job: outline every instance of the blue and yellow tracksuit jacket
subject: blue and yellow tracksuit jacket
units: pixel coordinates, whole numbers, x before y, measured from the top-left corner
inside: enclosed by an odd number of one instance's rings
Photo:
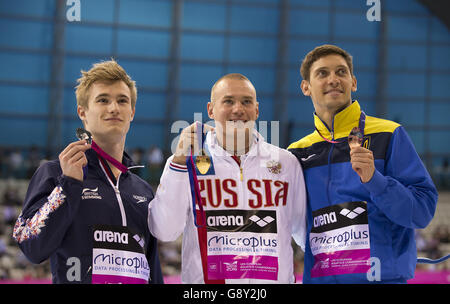
[[[305,258],[305,265],[303,283],[369,283],[366,273],[355,273],[315,277],[311,278],[311,270],[314,264],[314,257],[311,250],[309,237],[313,223],[313,211],[329,206],[354,201],[367,201],[367,213],[370,238],[370,256],[379,258],[381,282],[404,282],[414,276],[417,254],[413,229],[426,227],[433,217],[436,208],[438,193],[429,175],[404,128],[395,122],[368,116],[366,117],[364,133],[363,146],[373,151],[376,170],[371,180],[363,184],[356,172],[352,169],[347,138],[352,128],[358,126],[361,110],[358,102],[354,101],[351,105],[335,115],[331,131],[315,113],[314,122],[317,130],[298,141],[291,144],[288,148],[298,159],[302,165],[304,172],[308,203],[307,208],[307,232]],[[317,129],[323,137],[340,143],[329,143],[318,134]]]

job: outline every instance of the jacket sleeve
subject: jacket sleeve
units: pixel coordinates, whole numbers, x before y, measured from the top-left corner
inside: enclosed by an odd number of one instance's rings
[[[13,235],[14,239],[18,242],[20,248],[28,259],[34,263],[40,263],[49,258],[52,253],[59,247],[70,224],[77,211],[81,198],[82,182],[62,175],[58,162],[47,162],[37,169],[30,182],[25,199],[22,211],[14,226]]]
[[[157,239],[150,234],[149,243],[148,241],[147,249],[147,253],[146,257],[148,262],[149,262],[149,266],[151,270],[150,273],[150,279],[149,283],[152,284],[164,284],[163,276],[161,268],[161,265],[158,253],[158,248]]]
[[[294,155],[292,155],[293,163],[293,169],[294,179],[293,177],[294,183],[291,187],[293,188],[292,213],[292,219],[293,223],[292,228],[292,235],[296,243],[300,246],[303,251],[305,250],[306,230],[306,191],[303,173],[302,168],[300,164]]]
[[[372,200],[379,209],[393,222],[401,226],[414,229],[426,227],[433,218],[437,203],[438,193],[430,176],[423,164],[404,128],[400,126],[394,132],[386,155],[385,170],[385,176],[376,170],[371,180],[367,183],[363,184],[370,193]]]
[[[173,155],[167,161],[154,198],[149,205],[149,214],[148,223],[151,233],[158,239],[165,242],[174,241],[180,236],[184,229],[190,208],[191,201],[189,180],[187,167],[178,165],[171,162]]]

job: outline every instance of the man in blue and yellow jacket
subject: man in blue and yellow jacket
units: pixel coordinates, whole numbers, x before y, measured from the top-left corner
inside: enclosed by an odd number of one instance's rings
[[[303,167],[308,199],[307,222],[308,222],[303,283],[404,283],[414,276],[417,255],[413,229],[426,227],[434,215],[438,195],[435,187],[404,128],[394,122],[365,115],[357,101],[352,101],[351,95],[357,88],[357,80],[353,73],[352,56],[335,45],[322,45],[307,54],[301,65],[302,82],[301,88],[304,95],[311,97],[315,110],[314,117],[315,131],[289,146],[289,150],[296,155]]]

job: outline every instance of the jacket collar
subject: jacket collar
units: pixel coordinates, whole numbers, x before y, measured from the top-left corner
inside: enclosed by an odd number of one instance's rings
[[[355,99],[352,104],[336,114],[333,119],[332,128],[333,129],[329,130],[326,124],[314,113],[314,123],[316,128],[320,133],[320,134],[326,138],[340,138],[348,136],[353,127],[358,126],[361,113],[361,109],[359,103]],[[332,137],[331,132],[334,132]]]
[[[212,155],[219,156],[233,156],[221,147],[217,140],[216,132],[211,132],[211,131],[207,134],[205,142],[209,151]],[[253,141],[252,146],[251,146],[249,151],[244,155],[247,156],[254,156],[258,155],[259,148],[258,148],[261,143],[264,142],[264,138],[260,133],[255,130],[257,129],[253,129]]]
[[[92,149],[88,149],[85,154],[87,158],[88,162],[89,165],[92,166],[96,167],[96,169],[100,170],[101,173],[101,168],[100,168],[98,156],[96,152]],[[122,160],[122,164],[123,164],[128,168],[135,165],[133,161],[129,155],[124,151]]]

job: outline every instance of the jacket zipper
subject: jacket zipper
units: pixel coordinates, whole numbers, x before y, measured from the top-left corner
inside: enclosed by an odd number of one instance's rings
[[[111,181],[99,159],[100,166],[106,177],[109,183],[112,187],[114,190],[119,207],[121,215],[122,222],[122,226],[127,226],[126,216],[123,204],[123,202],[120,195],[119,185],[120,177],[122,173],[120,172],[117,178],[117,182],[116,185]]]
[[[245,193],[246,192],[242,189],[244,188],[243,183],[243,168],[242,166],[243,164],[239,156],[239,164],[235,163],[239,166],[239,171],[240,181],[242,182],[238,183],[239,198],[240,197],[244,198],[243,199],[243,201],[246,200]],[[240,204],[240,200],[238,197],[238,205]]]
[[[238,161],[232,157],[230,157],[234,159],[233,160],[239,167],[240,182],[241,181],[243,181],[243,171],[242,164],[241,160],[239,156],[235,156],[239,158],[239,161]]]
[[[327,194],[328,204],[331,205],[330,191],[331,177],[331,161],[332,153],[334,148],[334,144],[332,142],[331,145],[328,157],[328,166],[327,185]],[[331,136],[331,140],[334,141],[334,118],[333,116],[331,130],[329,130]]]
[[[110,182],[113,186],[119,206],[120,212],[121,212],[122,222],[122,226],[127,226],[126,216],[124,208],[122,199],[121,198],[119,187],[119,182],[121,174],[120,172],[117,178],[117,184],[115,185],[114,186],[110,180]]]

